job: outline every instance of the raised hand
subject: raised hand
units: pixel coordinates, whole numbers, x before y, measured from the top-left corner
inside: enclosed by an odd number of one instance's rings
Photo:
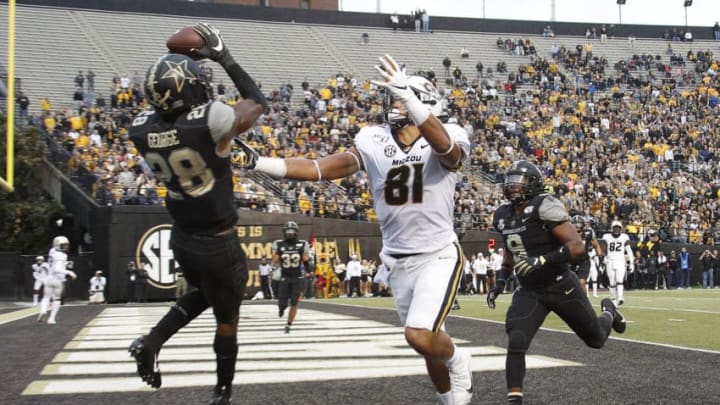
[[[206,23],[199,23],[192,28],[205,39],[205,46],[199,49],[195,49],[194,52],[198,55],[212,60],[222,64],[223,61],[233,60],[219,30],[211,25]]]
[[[399,66],[397,63],[390,55],[387,54],[379,58],[381,65],[375,65],[374,68],[376,69],[383,79],[382,81],[378,80],[372,80],[372,83],[378,86],[386,89],[390,92],[392,96],[405,102],[411,97],[415,97],[414,93],[408,86],[408,78],[404,71]]]

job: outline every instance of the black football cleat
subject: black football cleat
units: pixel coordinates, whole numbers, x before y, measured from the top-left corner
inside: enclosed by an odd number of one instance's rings
[[[145,344],[145,336],[140,336],[132,342],[128,350],[131,355],[135,360],[137,365],[137,373],[143,381],[153,388],[160,388],[161,384],[161,374],[159,369],[158,352],[151,349]]]
[[[617,308],[610,298],[606,298],[601,301],[601,310],[605,312],[609,312],[612,316],[613,320],[612,327],[614,331],[621,334],[625,332],[626,328],[626,322],[624,317]]]
[[[289,334],[291,329],[292,328],[288,325],[286,325],[284,329],[284,333],[287,334]]]
[[[214,391],[214,395],[212,399],[209,403],[211,405],[228,405],[232,401],[231,394],[231,389],[226,386],[219,386],[221,387],[216,386]]]
[[[279,314],[279,318],[282,318],[284,314],[284,309],[279,309],[278,314]]]

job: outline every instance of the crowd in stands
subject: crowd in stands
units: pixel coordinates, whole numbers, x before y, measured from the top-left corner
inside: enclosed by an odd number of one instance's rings
[[[526,38],[519,38],[515,40],[511,38],[505,38],[499,37],[496,41],[496,48],[508,51],[510,54],[519,56],[532,55],[536,55],[537,53],[535,46],[530,39]]]
[[[709,49],[686,54],[683,63],[694,63],[692,70],[665,55],[635,54],[612,65],[606,59],[593,55],[591,44],[579,44],[573,49],[553,45],[550,55],[534,55],[530,62],[505,75],[480,68],[476,77],[469,78],[461,72],[444,83],[433,77],[448,101],[449,121],[465,128],[474,146],[469,164],[456,189],[457,230],[488,229],[494,209],[503,202],[502,191],[493,181],[516,159],[532,159],[546,173],[548,190],[558,195],[570,211],[594,217],[598,224],[608,224],[614,217],[623,220],[632,238],[643,238],[649,230],[656,230],[665,241],[720,244],[720,127],[718,61]],[[89,78],[79,72],[75,82],[83,97],[70,109],[53,110],[45,99],[44,114],[33,121],[45,129],[56,161],[101,204],[162,204],[166,191],[124,135],[134,116],[144,106],[142,89],[136,77],[120,76],[113,81],[109,102],[88,87]],[[246,136],[263,156],[320,158],[350,148],[354,135],[364,126],[382,120],[383,97],[369,81],[362,82],[340,73],[317,87],[302,82],[302,97],[294,96],[291,83],[267,93],[272,108]],[[291,181],[269,182],[238,171],[235,180],[239,207],[267,211],[298,212],[309,215],[374,221],[376,217],[364,172],[338,182],[308,183]],[[517,54],[536,54],[531,40],[498,39],[498,46]],[[237,101],[237,91],[215,83],[216,98],[231,105]]]

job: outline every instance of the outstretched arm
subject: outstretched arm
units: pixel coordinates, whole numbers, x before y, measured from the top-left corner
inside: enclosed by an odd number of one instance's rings
[[[275,177],[307,181],[318,181],[324,179],[331,180],[346,177],[360,170],[362,166],[358,151],[352,146],[348,151],[331,155],[320,159],[292,158],[285,159],[262,157],[254,149],[244,142],[236,139],[236,141],[247,156],[243,168],[261,171]]]

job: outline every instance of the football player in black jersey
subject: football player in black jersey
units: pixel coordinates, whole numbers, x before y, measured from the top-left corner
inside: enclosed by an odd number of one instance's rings
[[[595,263],[600,259],[596,258],[604,256],[602,248],[595,237],[595,233],[588,218],[576,214],[573,218],[577,231],[583,241],[587,257],[579,263],[571,265],[571,269],[576,273],[583,290],[589,294],[588,279],[589,277],[594,292],[594,296],[597,297],[597,270],[599,266]],[[590,270],[594,267],[594,271]]]
[[[296,316],[299,299],[304,285],[303,271],[300,265],[304,266],[306,272],[313,272],[313,267],[310,258],[309,245],[307,241],[297,239],[298,227],[297,223],[293,221],[288,221],[283,228],[283,239],[274,241],[272,248],[273,253],[272,260],[272,265],[280,267],[282,276],[279,287],[278,294],[279,317],[283,316],[289,301],[290,307],[284,333],[290,333],[291,326]]]
[[[564,206],[557,198],[545,193],[543,175],[535,165],[527,161],[518,161],[513,164],[505,175],[504,193],[509,202],[496,209],[493,222],[494,228],[502,235],[506,248],[500,273],[497,277],[496,285],[487,296],[488,306],[494,310],[496,297],[500,295],[508,278],[513,271],[517,277],[521,286],[514,293],[506,317],[506,330],[508,337],[508,347],[506,361],[506,379],[509,404],[521,404],[523,397],[523,381],[525,373],[525,354],[535,334],[550,311],[554,312],[569,325],[576,334],[590,347],[601,348],[609,336],[611,328],[622,334],[625,329],[625,320],[609,298],[602,300],[600,317],[596,315],[575,274],[569,270],[569,263],[582,261],[587,257],[583,241],[570,221]]]
[[[229,404],[237,354],[237,329],[240,304],[248,277],[247,259],[240,245],[236,229],[237,216],[234,202],[232,172],[229,156],[232,138],[252,127],[268,105],[253,79],[237,64],[230,54],[218,30],[207,24],[198,24],[194,28],[206,41],[205,47],[195,50],[194,59],[184,55],[171,53],[163,55],[150,66],[145,77],[145,94],[153,110],[142,112],[135,117],[128,135],[157,177],[168,189],[166,204],[173,221],[171,245],[175,260],[182,266],[187,282],[198,288],[181,297],[165,316],[147,334],[136,339],[128,349],[137,362],[137,371],[142,380],[155,388],[161,387],[161,376],[158,367],[158,354],[163,344],[174,334],[206,309],[212,307],[217,324],[213,347],[216,354],[217,378],[212,404]],[[210,100],[207,83],[197,62],[202,56],[221,64],[244,98],[234,108]]]

